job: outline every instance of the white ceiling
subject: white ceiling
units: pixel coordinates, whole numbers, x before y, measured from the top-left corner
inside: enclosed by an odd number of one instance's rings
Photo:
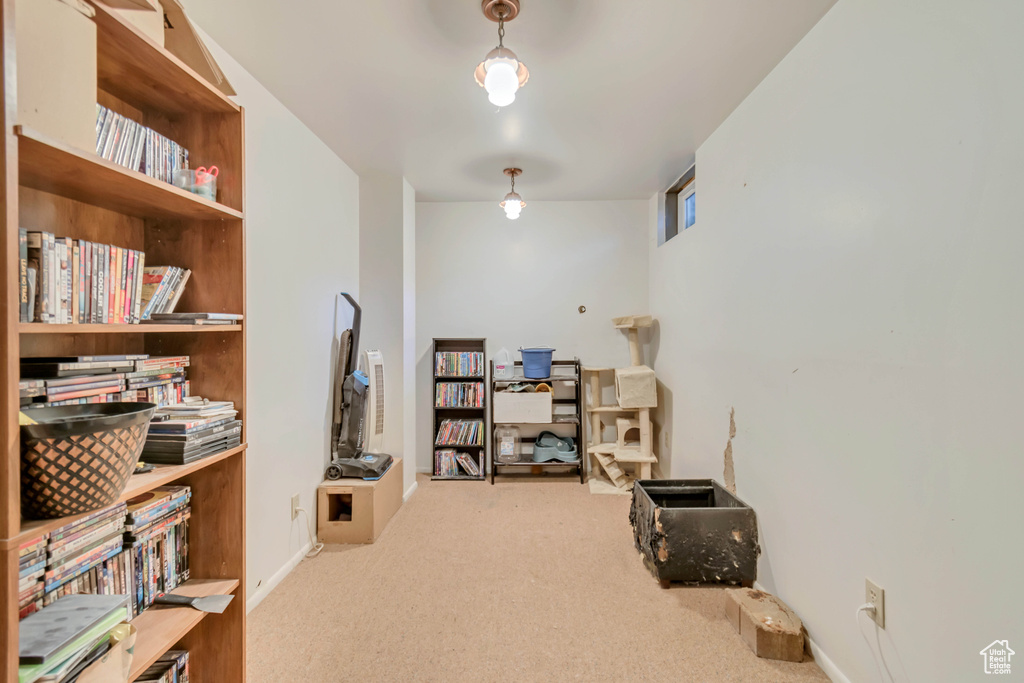
[[[473,68],[497,42],[497,25],[483,17],[478,0],[185,0],[191,17],[259,80],[357,172],[373,169],[403,174],[416,190],[418,201],[500,200],[508,187],[502,168],[513,165],[524,168],[516,186],[526,201],[647,198],[670,185],[692,161],[695,150],[807,32],[836,0],[522,0],[521,15],[506,26],[505,42],[531,70],[530,80],[512,105],[498,110],[473,80]]]

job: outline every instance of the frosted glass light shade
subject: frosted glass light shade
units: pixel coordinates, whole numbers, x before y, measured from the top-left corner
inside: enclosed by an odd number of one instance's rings
[[[518,193],[509,192],[500,204],[505,211],[507,219],[514,220],[518,218],[525,204]]]
[[[515,96],[519,86],[519,80],[514,66],[505,60],[496,60],[486,71],[484,86],[488,94],[488,98],[491,103],[500,107],[509,105],[515,100]]]
[[[526,84],[529,78],[529,70],[519,61],[514,52],[504,47],[499,47],[492,50],[478,66],[474,72],[474,80],[487,91],[489,101],[496,106],[502,107],[511,104],[515,99],[517,90]]]

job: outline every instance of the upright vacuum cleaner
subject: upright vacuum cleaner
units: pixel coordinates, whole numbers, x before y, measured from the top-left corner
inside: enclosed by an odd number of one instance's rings
[[[363,450],[367,395],[369,390],[369,380],[366,374],[355,367],[358,354],[361,319],[361,308],[349,294],[340,293],[354,309],[352,327],[342,332],[338,353],[333,395],[332,460],[325,472],[326,479],[335,480],[345,477],[369,480],[380,479],[394,461],[391,455],[380,453],[368,453]]]

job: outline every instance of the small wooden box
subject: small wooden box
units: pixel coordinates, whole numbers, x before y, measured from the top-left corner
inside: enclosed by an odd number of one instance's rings
[[[378,481],[367,481],[360,479],[344,479],[324,481],[318,488],[317,523],[318,541],[329,544],[356,544],[373,543],[380,535],[391,518],[403,503],[403,458],[396,457],[387,472]]]

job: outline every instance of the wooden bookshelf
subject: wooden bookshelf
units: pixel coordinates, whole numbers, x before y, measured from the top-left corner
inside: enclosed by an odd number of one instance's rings
[[[480,469],[480,476],[474,476],[464,473],[457,476],[444,476],[438,473],[436,460],[434,460],[432,480],[466,481],[484,481],[486,477],[487,447],[489,440],[487,432],[487,394],[485,380],[486,356],[486,338],[434,338],[431,358],[435,363],[433,371],[434,380],[431,385],[432,423],[432,435],[431,454],[440,449],[454,449],[458,452],[465,452],[476,460]],[[483,445],[440,445],[436,444],[439,427],[444,419],[454,419],[479,420],[483,422]],[[479,407],[443,407],[436,404],[436,389],[439,384],[460,382],[479,383],[483,388],[483,405]],[[477,352],[481,354],[481,372],[473,375],[437,374],[436,353],[449,353]]]
[[[17,423],[19,358],[23,356],[140,353],[191,356],[188,378],[194,395],[234,401],[244,425],[241,446],[183,466],[164,466],[130,479],[122,501],[170,482],[192,487],[190,534],[190,580],[175,591],[192,595],[233,594],[235,598],[223,614],[205,614],[186,608],[151,607],[132,620],[138,631],[131,681],[168,649],[189,649],[193,681],[242,681],[245,677],[245,492],[246,326],[47,324],[19,322],[18,227],[47,231],[64,236],[144,251],[147,265],[176,265],[193,272],[176,310],[245,313],[244,110],[180,61],[100,2],[96,2],[98,103],[151,128],[189,149],[191,166],[219,166],[217,202],[210,201],[62,143],[17,121],[13,0],[0,0],[0,75],[4,92],[3,134],[0,138],[0,204],[3,208],[3,257],[0,261],[0,336],[4,341],[0,371],[0,438],[4,448],[0,461],[0,646],[3,656],[0,683],[18,680],[18,545],[38,533],[65,524],[70,520],[22,521],[20,514],[20,431]]]

